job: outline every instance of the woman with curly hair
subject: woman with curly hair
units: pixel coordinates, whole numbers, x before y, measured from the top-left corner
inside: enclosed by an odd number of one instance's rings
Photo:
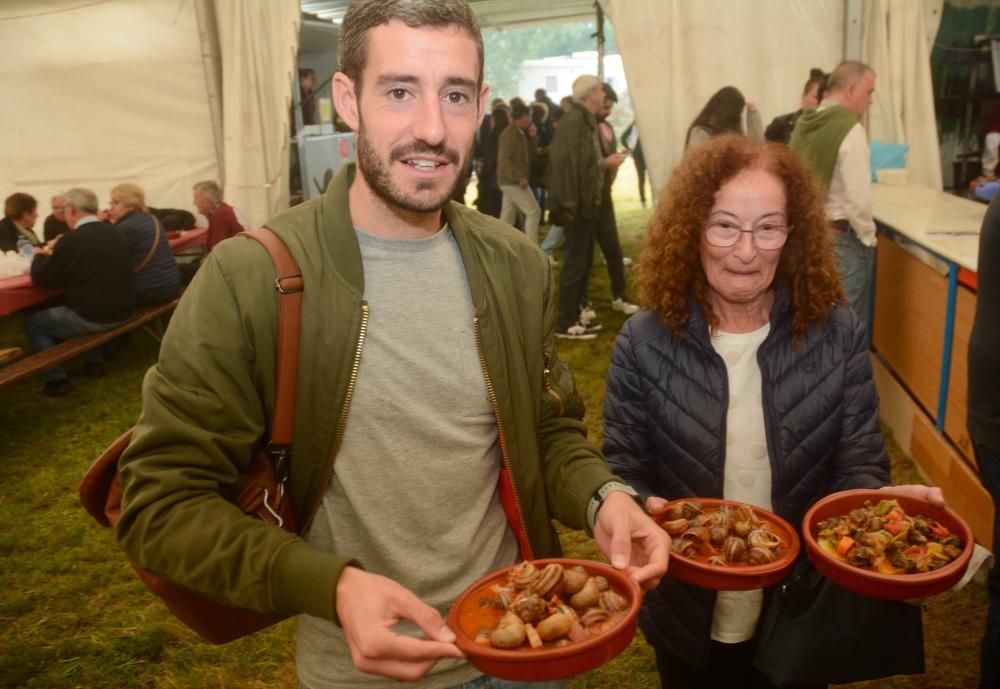
[[[746,100],[739,90],[731,86],[725,86],[712,95],[700,113],[695,117],[687,132],[685,143],[685,150],[689,150],[717,135],[728,133],[743,133],[757,140],[763,140],[763,127],[761,117],[754,103]],[[743,127],[743,114],[746,108],[746,132]]]
[[[608,376],[604,412],[604,451],[613,470],[636,489],[652,513],[662,512],[666,501],[687,497],[724,498],[760,506],[798,525],[811,504],[835,490],[882,487],[889,483],[889,462],[879,427],[877,395],[871,372],[865,328],[845,304],[820,193],[800,158],[784,146],[723,134],[688,154],[673,174],[647,230],[641,258],[640,300],[648,306],[627,321],[615,344]],[[765,603],[764,591],[718,592],[681,583],[668,574],[658,588],[646,594],[639,623],[654,649],[663,687],[771,687],[770,681],[752,665],[758,624]],[[896,489],[944,504],[939,488],[897,485]]]

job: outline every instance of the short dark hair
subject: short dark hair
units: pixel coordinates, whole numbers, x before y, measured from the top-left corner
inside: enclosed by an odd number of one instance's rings
[[[477,85],[481,88],[483,79],[484,47],[478,19],[466,0],[353,0],[343,18],[340,37],[340,70],[354,82],[355,88],[360,93],[361,78],[367,61],[367,38],[370,30],[397,19],[412,28],[457,26],[469,34],[477,48],[479,73]]]
[[[517,120],[524,116],[529,115],[530,111],[529,107],[524,102],[519,100],[518,102],[514,102],[511,108],[511,119]]]
[[[37,200],[29,194],[17,192],[6,198],[4,208],[5,216],[15,220],[20,218],[25,214],[34,211],[37,207]]]
[[[851,84],[855,83],[861,80],[868,71],[874,74],[874,70],[868,65],[862,62],[854,60],[847,60],[839,64],[829,76],[827,84],[827,92],[834,92],[841,91]]]
[[[614,89],[608,82],[604,82],[602,86],[604,93],[606,99],[610,100],[615,103],[618,103],[618,96]]]
[[[316,73],[314,69],[310,68],[299,68],[298,73],[299,79],[301,80],[310,76],[315,77]]]

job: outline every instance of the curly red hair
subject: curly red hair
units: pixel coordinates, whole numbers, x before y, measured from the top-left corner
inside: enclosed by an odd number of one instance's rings
[[[825,216],[821,191],[808,168],[798,155],[783,145],[756,141],[744,136],[731,134],[717,136],[689,152],[675,170],[663,191],[647,230],[641,255],[640,300],[660,315],[664,326],[681,338],[687,334],[689,317],[688,300],[692,295],[701,308],[710,327],[718,327],[719,323],[709,300],[709,287],[700,259],[701,228],[711,212],[717,191],[740,172],[753,168],[767,170],[784,183],[787,202],[786,214],[791,231],[781,253],[775,279],[786,282],[790,290],[793,342],[797,342],[812,323],[824,320],[845,299],[834,257],[830,224]]]

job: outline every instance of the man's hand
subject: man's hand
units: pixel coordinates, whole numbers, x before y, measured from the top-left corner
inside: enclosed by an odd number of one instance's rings
[[[754,102],[750,101],[746,101],[746,107],[749,112],[757,112],[757,108]]]
[[[594,526],[594,539],[616,569],[624,569],[645,589],[655,588],[667,570],[670,540],[666,532],[650,519],[628,494],[618,491],[608,494],[597,513]]]
[[[356,668],[363,672],[405,681],[416,681],[425,676],[439,659],[463,657],[462,653],[454,644],[455,636],[437,611],[420,600],[410,591],[389,578],[369,573],[355,567],[346,567],[337,582],[335,605]],[[392,627],[403,620],[411,620],[425,633],[426,639],[413,638],[399,635],[392,631]]]
[[[527,189],[529,185],[529,181],[525,178],[521,178],[518,182],[518,186],[523,189]]]
[[[908,484],[906,485],[895,485],[883,486],[881,490],[902,494],[929,502],[934,505],[940,507],[946,507],[942,490],[938,487],[915,484]]]
[[[611,170],[616,170],[622,164],[625,159],[625,156],[619,153],[614,153],[604,158],[604,163],[607,168]]]

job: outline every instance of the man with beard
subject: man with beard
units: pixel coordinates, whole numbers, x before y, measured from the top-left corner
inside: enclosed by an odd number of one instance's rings
[[[118,535],[134,562],[196,591],[244,608],[299,616],[297,661],[300,685],[309,689],[397,686],[396,680],[419,681],[424,687],[499,686],[465,662],[442,616],[462,590],[486,573],[524,559],[556,555],[560,549],[550,518],[577,529],[589,529],[612,563],[649,587],[665,573],[668,540],[607,468],[598,448],[586,440],[582,403],[554,346],[553,288],[548,260],[522,233],[448,200],[467,176],[473,139],[489,90],[482,82],[483,47],[476,17],[465,0],[354,0],[341,23],[341,68],[332,83],[337,110],[358,134],[358,166],[344,170],[321,195],[268,221],[297,259],[304,284],[296,428],[287,490],[301,528],[298,535],[262,525],[225,501],[263,434],[274,397],[275,275],[269,258],[253,240],[225,241],[210,254],[174,316],[157,364],[144,381],[144,411],[120,466],[124,496]]]

